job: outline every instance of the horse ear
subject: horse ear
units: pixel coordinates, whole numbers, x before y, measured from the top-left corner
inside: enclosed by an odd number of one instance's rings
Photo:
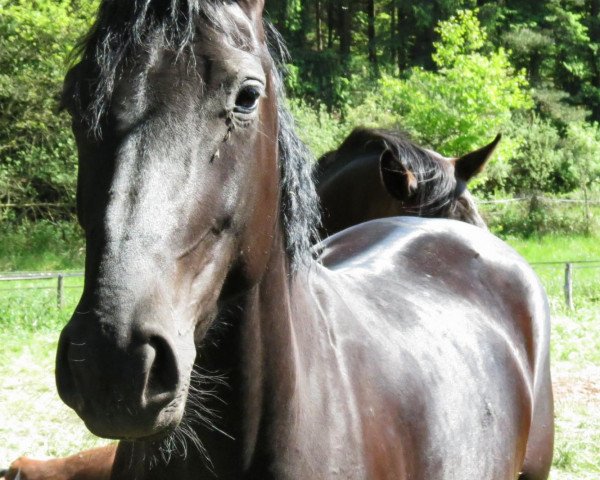
[[[488,145],[454,160],[456,178],[467,182],[482,171],[485,165],[489,160],[494,152],[502,137],[499,133],[491,144]]]
[[[417,189],[417,180],[415,176],[397,157],[392,150],[385,150],[380,157],[380,173],[383,184],[390,195],[401,201],[405,201],[412,197]]]
[[[238,0],[238,3],[248,16],[248,17],[254,21],[258,20],[262,18],[265,4],[265,0]]]

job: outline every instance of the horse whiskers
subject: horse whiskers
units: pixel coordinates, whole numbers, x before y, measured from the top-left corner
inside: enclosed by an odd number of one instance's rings
[[[156,453],[150,457],[149,464],[150,469],[161,463],[166,466],[176,454],[184,459],[187,458],[188,450],[188,441],[201,455],[202,461],[210,472],[215,476],[214,465],[207,451],[195,430],[189,420],[184,418],[179,426],[166,439],[162,440]]]
[[[216,421],[221,419],[216,410],[211,408],[206,405],[208,399],[227,405],[218,395],[216,386],[228,386],[225,378],[221,375],[195,368],[192,372],[188,389],[185,412],[180,424],[168,437],[156,444],[156,450],[147,463],[151,469],[160,463],[167,465],[175,455],[186,459],[190,448],[194,448],[200,453],[205,467],[215,476],[214,465],[197,432],[198,426],[202,426],[209,430],[219,433],[233,440],[235,439],[217,426]]]

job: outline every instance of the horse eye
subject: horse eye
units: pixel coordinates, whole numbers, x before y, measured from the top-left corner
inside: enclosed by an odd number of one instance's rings
[[[235,111],[241,113],[250,113],[255,110],[258,104],[258,100],[260,96],[260,91],[256,87],[250,86],[245,86],[238,94],[235,104]]]

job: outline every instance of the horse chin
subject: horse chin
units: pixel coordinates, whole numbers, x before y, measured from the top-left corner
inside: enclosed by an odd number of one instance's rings
[[[183,418],[185,401],[177,404],[171,404],[156,413],[153,418],[146,418],[142,419],[134,417],[123,418],[122,416],[114,417],[108,415],[104,417],[87,417],[82,415],[81,417],[89,431],[93,434],[99,437],[114,440],[125,441],[148,442],[157,442],[162,440],[172,434],[179,426]]]

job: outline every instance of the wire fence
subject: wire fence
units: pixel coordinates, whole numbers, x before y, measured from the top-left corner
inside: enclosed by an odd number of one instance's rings
[[[10,272],[0,273],[0,292],[11,292],[27,290],[56,290],[56,303],[58,308],[63,308],[64,304],[64,295],[65,289],[70,289],[81,288],[81,285],[65,285],[64,278],[83,278],[84,272]],[[52,280],[56,278],[56,285],[52,286],[22,285],[23,281],[29,283],[44,280]],[[10,285],[10,282],[17,282],[16,286],[3,287],[5,284]]]
[[[570,310],[575,309],[576,296],[594,299],[599,299],[600,295],[600,260],[582,260],[578,261],[558,261],[536,262],[531,263],[545,285],[546,289],[555,294],[558,287],[556,284],[561,275],[552,271],[548,272],[551,269],[562,269],[564,273],[562,277],[562,292],[564,296],[565,306]],[[598,271],[598,275],[594,275],[594,271]]]
[[[585,292],[586,296],[600,296],[600,278],[596,279],[594,275],[590,278],[590,271],[597,270],[600,274],[600,259],[598,260],[563,261],[532,262],[532,266],[537,272],[548,290],[556,295],[557,283],[562,276],[553,272],[548,273],[547,270],[560,268],[564,273],[562,277],[562,289],[566,307],[572,310],[575,306],[575,299],[579,286],[591,291]],[[66,271],[64,272],[0,272],[0,295],[4,292],[13,292],[31,290],[56,290],[56,304],[57,308],[63,308],[65,303],[65,289],[81,289],[83,284],[71,285],[65,285],[65,278],[82,278],[85,274],[80,271]],[[577,272],[586,272],[586,278],[581,278]],[[48,286],[48,281],[55,280],[54,285]],[[46,281],[44,285],[34,285],[42,281]],[[584,295],[583,291],[580,291],[580,296]]]
[[[559,204],[586,206],[584,205],[599,206],[600,204],[600,200],[587,200],[564,198],[556,198],[541,196],[525,196],[523,197],[518,197],[502,199],[486,200],[479,200],[476,202],[480,205],[498,205],[520,203],[530,203],[534,197],[538,201],[549,204]]]

